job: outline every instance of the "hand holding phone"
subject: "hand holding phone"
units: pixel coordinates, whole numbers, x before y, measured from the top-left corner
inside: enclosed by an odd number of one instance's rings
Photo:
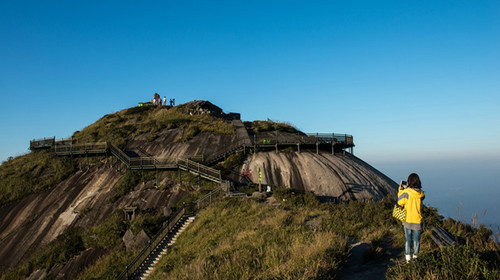
[[[403,189],[407,188],[407,182],[403,180],[400,182],[400,188],[404,188]]]

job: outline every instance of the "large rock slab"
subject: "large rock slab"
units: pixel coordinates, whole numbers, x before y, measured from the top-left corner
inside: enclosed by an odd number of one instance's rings
[[[262,173],[262,184],[277,185],[304,191],[312,191],[317,196],[331,199],[336,201],[359,200],[378,200],[389,194],[396,196],[398,184],[362,160],[349,153],[332,155],[331,153],[322,152],[318,154],[310,152],[272,152],[261,152],[251,155],[241,167],[240,172],[250,170],[252,182],[258,183],[259,177],[258,168]]]

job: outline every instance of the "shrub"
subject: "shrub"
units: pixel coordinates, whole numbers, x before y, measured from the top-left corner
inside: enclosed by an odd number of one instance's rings
[[[128,228],[128,222],[125,218],[122,210],[117,210],[102,223],[96,226],[85,232],[83,239],[86,248],[95,247],[107,248],[111,248],[116,246],[122,243],[121,239],[124,234]]]

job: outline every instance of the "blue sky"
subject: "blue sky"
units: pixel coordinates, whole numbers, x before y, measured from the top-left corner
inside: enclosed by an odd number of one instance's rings
[[[105,115],[150,99],[155,92],[181,103],[197,99],[209,100],[226,111],[241,112],[243,120],[270,119],[290,122],[305,132],[332,132],[353,134],[356,144],[355,153],[368,162],[395,162],[406,159],[500,158],[500,1],[21,1],[0,2],[0,94],[3,107],[0,111],[1,146],[0,161],[26,152],[30,139],[48,136],[67,137]]]

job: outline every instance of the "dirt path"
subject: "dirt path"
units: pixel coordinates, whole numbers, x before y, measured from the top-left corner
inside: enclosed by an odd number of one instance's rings
[[[372,244],[364,242],[358,242],[354,239],[351,240],[351,255],[347,264],[341,272],[337,275],[339,279],[347,279],[351,280],[366,279],[385,279],[385,275],[389,266],[394,264],[393,260],[395,260],[403,258],[403,248],[394,246],[393,241],[388,237],[383,243],[382,252],[374,257],[369,257],[370,253],[373,252]]]

